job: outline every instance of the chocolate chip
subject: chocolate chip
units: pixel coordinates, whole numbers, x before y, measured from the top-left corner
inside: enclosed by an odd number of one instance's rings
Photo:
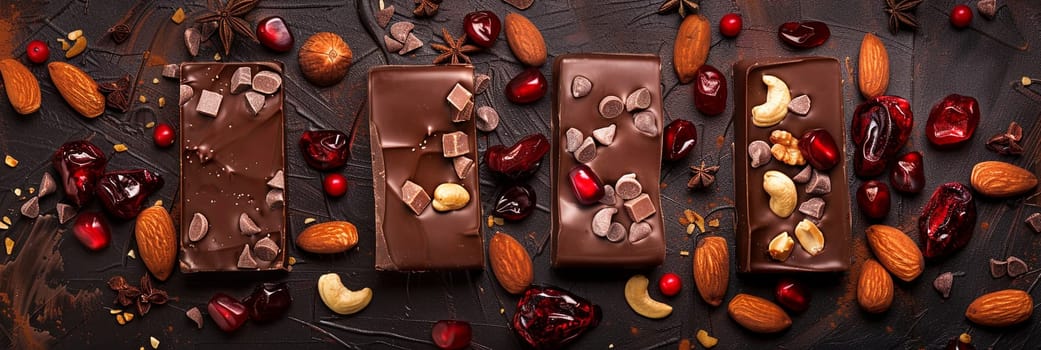
[[[627,233],[625,228],[621,223],[613,222],[610,227],[606,236],[607,240],[614,243],[620,242],[624,240]]]
[[[651,94],[649,89],[645,88],[641,88],[631,93],[626,97],[625,106],[626,111],[632,112],[633,111],[645,109],[650,107],[651,101]]]
[[[462,109],[455,112],[452,120],[454,123],[465,122],[471,120],[474,108],[474,104],[472,101],[468,101]]]
[[[404,46],[404,44],[384,34],[384,41],[386,48],[388,52],[397,52],[401,50]]]
[[[39,216],[39,197],[35,196],[30,198],[21,206],[20,210],[21,214],[29,218],[35,218]]]
[[[197,325],[197,329],[202,329],[203,323],[203,317],[200,310],[196,307],[192,307],[192,308],[186,311],[185,315]]]
[[[771,146],[763,140],[758,140],[751,142],[748,146],[748,154],[750,158],[750,166],[753,168],[757,168],[770,162],[772,155],[770,151]]]
[[[268,262],[273,261],[278,255],[280,249],[277,243],[269,237],[265,237],[254,244],[253,253],[256,258]]]
[[[815,169],[814,168],[813,173],[810,181],[806,187],[806,193],[814,195],[822,195],[830,193],[832,187],[831,186],[830,178],[827,173],[821,172]]]
[[[401,190],[403,200],[416,215],[420,215],[425,208],[429,205],[431,200],[429,196],[422,187],[415,183],[407,180]]]
[[[56,206],[56,210],[58,215],[58,219],[60,224],[64,224],[76,216],[77,210],[73,206],[62,203],[58,203]]]
[[[648,194],[644,193],[635,198],[625,202],[623,205],[630,217],[634,221],[641,221],[655,214],[656,210],[654,205]],[[618,190],[616,187],[616,193]]]
[[[244,95],[247,107],[251,114],[256,116],[263,107],[265,103],[266,98],[262,95],[258,93],[251,91],[247,91]]]
[[[565,133],[565,137],[566,141],[565,146],[565,150],[568,152],[574,152],[582,145],[583,139],[583,135],[581,131],[573,127],[568,129]]]
[[[804,202],[799,206],[798,211],[806,215],[817,219],[821,218],[824,212],[825,202],[822,198],[814,197]]]
[[[610,230],[613,217],[618,211],[616,208],[606,207],[597,211],[594,216],[592,222],[592,232],[597,236],[605,238]]]
[[[207,218],[201,213],[194,213],[193,217],[190,223],[188,231],[188,237],[191,242],[197,242],[204,238],[208,232],[209,226]]]
[[[588,78],[584,76],[578,75],[573,78],[571,87],[571,91],[573,98],[581,98],[586,96],[590,93],[592,86],[592,82]]]
[[[284,202],[284,191],[280,189],[272,189],[267,192],[265,201],[269,208],[278,208],[283,206]]]
[[[250,67],[246,66],[237,68],[233,74],[230,81],[231,93],[236,94],[246,91],[251,88],[253,79],[251,69]]]
[[[607,146],[613,143],[614,138],[616,133],[616,125],[612,123],[611,125],[593,130],[592,134],[595,140],[603,145]]]
[[[491,76],[484,74],[477,74],[474,78],[474,89],[473,94],[478,95],[483,94],[488,88],[491,84]]]
[[[599,201],[600,203],[608,205],[613,205],[617,202],[616,193],[612,185],[604,185],[604,195]]]
[[[378,11],[375,16],[377,24],[382,28],[386,28],[391,20],[394,13],[395,13],[395,9],[393,5],[390,5]]]
[[[424,44],[415,34],[409,33],[406,39],[403,43],[403,48],[398,51],[398,55],[403,55],[413,51],[423,46]]]
[[[810,98],[806,95],[800,95],[792,99],[791,99],[788,105],[788,110],[793,113],[799,115],[803,116],[807,115],[811,107],[811,102]]]
[[[599,112],[602,117],[610,119],[619,116],[624,110],[624,104],[622,100],[618,97],[614,96],[606,96],[600,101],[599,106]]]
[[[252,253],[248,244],[246,244],[243,249],[238,260],[237,267],[241,269],[255,269],[258,267],[256,259],[252,255]]]
[[[649,110],[644,110],[634,115],[634,125],[638,131],[650,137],[654,137],[658,135],[659,131],[655,113]]]
[[[462,155],[465,155],[469,153],[469,147],[468,136],[463,131],[457,131],[452,133],[442,134],[442,140],[443,154],[445,158],[450,158]]]
[[[282,170],[278,170],[267,183],[267,186],[274,188],[280,189],[284,189],[284,173]]]
[[[1029,267],[1024,261],[1019,258],[1014,256],[1007,257],[1007,272],[1009,277],[1015,278],[1019,276],[1024,274],[1029,271]]]
[[[175,79],[179,78],[179,64],[166,64],[163,68],[161,75],[167,78]]]
[[[397,22],[390,26],[390,30],[389,31],[392,37],[396,40],[403,43],[406,42],[409,35],[414,28],[414,24],[406,21]]]
[[[253,235],[261,232],[261,228],[256,224],[256,222],[245,213],[241,213],[238,221],[240,232],[244,235]]]
[[[524,10],[530,7],[534,2],[534,0],[504,0],[502,1],[521,10]]]
[[[484,132],[490,132],[496,129],[500,120],[498,113],[492,106],[482,106],[477,109],[476,113],[477,117],[476,122],[476,128]]]
[[[614,189],[615,193],[623,200],[628,200],[638,197],[642,192],[642,186],[639,181],[636,180],[636,176],[633,172],[622,176],[617,180]]]
[[[578,147],[574,153],[575,160],[581,163],[588,163],[595,159],[597,155],[597,151],[595,143],[591,137],[586,137],[579,147]]]
[[[253,90],[263,94],[270,95],[275,93],[280,89],[282,82],[281,76],[271,71],[260,71],[252,78],[252,86]]]
[[[179,105],[183,105],[191,99],[194,95],[194,91],[190,86],[182,84],[180,85],[179,100]]]
[[[52,175],[48,172],[44,172],[40,183],[38,187],[38,197],[44,197],[55,192],[56,188],[56,183]]]
[[[470,103],[472,95],[472,93],[460,84],[456,83],[455,85],[449,93],[446,98],[449,103],[457,110],[461,110],[465,108],[466,104]]]
[[[635,222],[631,224],[629,231],[629,239],[631,243],[636,243],[645,239],[651,235],[652,229],[651,225],[646,222]]]
[[[797,174],[792,178],[793,182],[800,184],[808,183],[813,176],[814,170],[811,166],[807,165]],[[768,156],[769,158],[769,153]]]
[[[950,272],[943,272],[933,281],[933,285],[937,292],[939,292],[944,299],[949,298],[952,289],[954,274]]]
[[[1041,233],[1041,213],[1032,213],[1024,222],[1036,233]]]
[[[453,158],[453,163],[454,169],[457,175],[460,180],[464,180],[470,172],[474,166],[475,162],[467,156],[462,156]]]
[[[991,258],[989,261],[989,266],[991,274],[993,278],[1000,278],[1006,276],[1008,271],[1008,266],[1007,268],[1008,262],[1006,261],[1002,261]]]
[[[195,110],[200,114],[212,117],[216,117],[219,111],[223,97],[221,94],[204,89],[200,96]]]
[[[194,57],[198,55],[199,49],[201,43],[202,37],[201,33],[193,27],[189,27],[184,32],[184,39],[186,47],[189,51],[190,55]]]

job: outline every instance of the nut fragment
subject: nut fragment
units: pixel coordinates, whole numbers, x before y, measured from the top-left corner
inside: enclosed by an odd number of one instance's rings
[[[441,183],[435,190],[432,205],[435,210],[442,212],[456,210],[464,208],[470,202],[470,193],[462,186],[455,183]]]
[[[702,329],[699,329],[696,334],[696,338],[699,344],[708,349],[712,348],[718,344],[718,339],[712,336],[706,331]]]
[[[787,175],[775,170],[771,170],[764,173],[763,184],[763,188],[765,192],[770,195],[769,207],[774,214],[780,217],[785,218],[791,215],[796,208],[797,196],[795,185]]]
[[[771,132],[769,139],[773,144],[770,150],[772,155],[778,160],[789,165],[804,165],[806,162],[798,146],[799,141],[790,133],[784,130],[775,130]]]
[[[339,276],[335,273],[330,273],[320,276],[317,286],[319,294],[323,302],[329,309],[338,314],[345,315],[357,313],[366,307],[370,302],[373,295],[370,288],[365,288],[355,291],[348,289],[342,282]]]
[[[795,242],[794,241],[787,232],[782,232],[772,239],[769,244],[768,252],[773,259],[783,262],[783,261],[787,260],[791,253]]]
[[[659,319],[669,316],[672,312],[673,308],[669,305],[655,300],[650,297],[648,290],[649,280],[644,275],[634,275],[626,283],[624,292],[625,298],[629,306],[638,314],[645,317],[653,319]]]
[[[752,141],[748,146],[748,154],[751,159],[749,165],[753,168],[757,168],[768,163],[771,159],[771,148],[769,144],[761,140]]]
[[[766,101],[762,104],[753,107],[751,111],[753,125],[760,127],[769,127],[780,123],[785,117],[787,113],[787,108],[791,98],[790,92],[786,83],[777,77],[770,75],[763,75],[762,80],[767,87],[767,92]]]
[[[823,249],[825,244],[823,235],[818,226],[812,222],[806,219],[804,219],[798,223],[794,231],[799,243],[806,252],[814,256],[818,255]]]

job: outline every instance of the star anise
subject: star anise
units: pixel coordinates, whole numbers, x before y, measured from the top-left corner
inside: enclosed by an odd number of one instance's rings
[[[697,14],[699,10],[699,3],[695,0],[667,0],[663,3],[662,3],[657,11],[658,14],[663,15],[667,14],[670,12],[677,11],[682,18],[689,14]]]
[[[885,12],[889,15],[889,31],[893,34],[897,34],[902,25],[911,29],[916,29],[918,25],[917,19],[913,13],[917,7],[924,0],[886,0]]]
[[[208,0],[208,8],[204,14],[195,21],[198,23],[205,23],[216,22],[220,36],[224,49],[225,55],[230,54],[230,50],[231,44],[234,38],[234,33],[245,36],[257,42],[257,39],[250,24],[240,17],[252,10],[257,4],[259,0],[229,0],[225,3],[221,3],[225,0]]]
[[[135,305],[140,315],[144,315],[148,313],[152,305],[158,305],[165,304],[169,299],[167,292],[153,287],[149,277],[146,273],[141,279],[139,288],[128,284],[123,276],[113,276],[108,282],[108,286],[113,290],[117,292],[115,303],[124,306]]]
[[[443,41],[448,45],[435,43],[431,43],[431,47],[442,53],[434,59],[433,64],[440,64],[449,62],[452,64],[460,64],[461,62],[472,63],[472,60],[466,55],[481,50],[478,46],[464,44],[466,37],[461,35],[457,41],[445,28],[442,28]]]
[[[415,17],[431,17],[437,14],[440,5],[443,0],[413,0],[416,6],[413,12]]]
[[[1023,147],[1018,143],[1022,138],[1023,132],[1022,127],[1015,122],[1012,122],[1009,126],[1006,132],[992,136],[986,143],[987,149],[1002,155],[1022,155],[1024,151]]]
[[[714,184],[716,172],[719,170],[719,166],[707,166],[703,160],[699,166],[692,166],[690,167],[692,174],[691,178],[688,182],[687,187],[692,190],[698,190],[707,188]]]
[[[131,77],[129,74],[117,80],[98,84],[100,89],[100,90],[106,94],[106,103],[108,107],[123,112],[128,111],[130,104],[130,97]]]

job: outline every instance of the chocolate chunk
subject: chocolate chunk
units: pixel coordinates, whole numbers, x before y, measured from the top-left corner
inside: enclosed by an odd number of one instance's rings
[[[185,315],[197,325],[197,329],[202,329],[203,324],[204,320],[200,310],[196,307],[192,307],[192,308],[186,311]]]
[[[265,237],[255,243],[253,250],[253,254],[256,258],[266,262],[274,261],[280,251],[280,249],[277,243],[269,237]]]
[[[253,78],[251,70],[247,65],[236,69],[231,78],[230,85],[231,93],[236,94],[243,92],[251,88]]]
[[[569,128],[565,133],[566,142],[565,149],[568,152],[575,152],[582,145],[583,141],[583,135],[581,131],[575,128]]]
[[[468,101],[465,107],[461,110],[457,111],[454,113],[452,121],[457,123],[469,121],[472,117],[474,107],[474,103],[472,101]]]
[[[639,181],[636,180],[636,173],[629,173],[620,177],[616,182],[614,189],[615,193],[623,200],[630,200],[640,195],[643,191],[642,186]]]
[[[403,43],[396,40],[387,35],[384,35],[384,41],[386,48],[388,52],[398,52],[404,47]]]
[[[625,238],[627,232],[624,225],[617,222],[613,222],[610,227],[606,236],[607,240],[614,243],[622,242]]]
[[[40,183],[38,187],[38,197],[44,197],[56,191],[56,183],[52,175],[48,172],[44,172]]]
[[[654,112],[647,110],[638,112],[634,116],[634,125],[638,131],[649,137],[656,137],[659,133],[656,116]]]
[[[810,165],[806,165],[797,175],[795,175],[792,179],[794,183],[801,184],[808,183],[811,179],[814,173],[814,169]]]
[[[449,158],[455,157],[466,154],[470,152],[468,136],[463,131],[458,131],[450,133],[442,135],[442,139],[443,153],[444,157]]]
[[[597,154],[597,150],[594,142],[592,137],[586,137],[582,143],[574,153],[575,160],[581,163],[588,163],[592,161],[596,158]]]
[[[471,102],[472,94],[471,92],[458,83],[456,83],[445,99],[457,110],[463,110],[467,104]]]
[[[198,56],[199,48],[201,43],[202,37],[201,33],[193,27],[188,27],[184,32],[184,39],[186,47],[192,57]]]
[[[573,78],[571,86],[571,93],[573,98],[581,98],[587,96],[591,91],[592,87],[592,83],[586,76],[578,75]]]
[[[798,210],[799,212],[816,219],[819,219],[823,216],[825,207],[825,202],[822,198],[814,197],[804,202],[799,206]]]
[[[238,220],[239,228],[241,234],[246,235],[253,235],[261,232],[261,229],[256,223],[250,216],[243,212],[240,215]]]
[[[180,85],[179,100],[179,105],[183,105],[191,99],[194,95],[194,91],[189,85]]]
[[[398,22],[391,25],[389,31],[392,37],[396,40],[403,43],[407,41],[408,36],[414,28],[414,24],[406,21]]]
[[[771,147],[768,143],[762,140],[756,140],[748,145],[748,154],[751,159],[749,165],[753,168],[757,168],[770,162],[772,158]]]
[[[39,210],[40,212],[39,203],[39,196],[33,196],[26,201],[21,207],[20,210],[21,214],[29,218],[35,218],[39,216]]]
[[[1041,213],[1036,212],[1027,217],[1025,223],[1036,233],[1041,233]]]
[[[199,213],[194,213],[188,229],[188,237],[191,242],[197,242],[203,239],[207,235],[209,228],[209,224],[207,218],[203,214]]]
[[[606,237],[610,230],[612,221],[614,216],[618,211],[616,208],[608,207],[604,207],[596,212],[592,221],[592,232],[599,237]]]
[[[424,44],[415,34],[409,33],[406,39],[403,43],[403,47],[398,52],[399,55],[404,55],[417,49],[423,46]]]
[[[387,27],[395,12],[395,8],[392,4],[378,11],[375,16],[377,24],[382,28],[386,28]]]
[[[991,274],[993,278],[1000,278],[1006,276],[1008,272],[1008,261],[1002,261],[991,258],[989,261],[989,266]]]
[[[615,205],[617,202],[617,195],[612,185],[604,185],[604,195],[599,201],[600,203],[608,205]]]
[[[944,272],[939,275],[933,282],[934,289],[945,299],[949,298],[952,288],[953,284],[954,274],[950,272]]]
[[[494,131],[498,126],[500,119],[496,110],[489,106],[482,106],[477,109],[476,129],[486,132]]]
[[[253,90],[266,95],[272,95],[280,89],[282,82],[281,75],[268,71],[260,71],[253,76],[252,85]]]
[[[267,192],[265,202],[269,208],[278,208],[284,206],[284,191],[280,189],[272,189]]]
[[[165,64],[163,68],[161,75],[167,78],[175,79],[179,78],[179,64]]]
[[[595,140],[605,146],[611,145],[614,139],[616,132],[616,128],[617,128],[615,124],[611,124],[611,125],[593,130],[592,134]]]
[[[64,224],[76,216],[77,210],[72,206],[67,204],[61,203],[56,204],[56,210],[58,215],[58,219],[60,224]]]
[[[534,2],[534,0],[504,0],[502,1],[521,10],[525,10],[531,6]]]
[[[258,266],[256,259],[253,257],[252,253],[248,244],[246,244],[241,252],[236,266],[241,269],[256,269]]]
[[[598,109],[601,116],[609,119],[614,118],[620,115],[624,110],[624,104],[622,100],[618,97],[614,96],[606,96],[600,101]]]
[[[220,110],[221,104],[223,97],[221,94],[207,90],[203,90],[199,98],[196,108],[196,112],[200,114],[212,117],[216,117]]]
[[[488,88],[491,84],[491,76],[484,74],[476,74],[474,80],[474,89],[473,94],[478,95],[483,94]]]
[[[472,159],[467,156],[461,156],[453,158],[453,164],[455,171],[457,175],[460,180],[464,180],[468,175],[473,168],[475,163]]]
[[[651,94],[648,88],[641,88],[631,93],[626,97],[625,106],[626,111],[632,112],[637,110],[641,110],[650,107],[651,101]]]
[[[416,215],[420,215],[425,208],[430,204],[431,199],[425,190],[420,186],[411,181],[406,181],[401,190],[403,200],[411,209]]]
[[[629,239],[631,243],[636,243],[641,241],[649,237],[652,231],[652,228],[649,223],[643,222],[635,222],[630,225],[629,232]]]
[[[284,172],[280,169],[272,176],[270,180],[266,183],[268,187],[279,189],[284,189]]]
[[[627,211],[630,217],[634,221],[641,221],[655,214],[656,212],[655,206],[647,193],[642,193],[637,197],[627,201],[623,204]],[[618,192],[617,187],[615,192]]]
[[[1014,256],[1007,257],[1007,272],[1009,277],[1015,278],[1028,272],[1029,268],[1025,262],[1019,258]]]
[[[827,173],[814,169],[811,179],[806,186],[806,193],[814,195],[824,195],[830,193],[832,189],[830,178]]]
[[[265,103],[266,98],[262,95],[252,91],[248,91],[244,94],[244,98],[249,111],[252,115],[256,116],[263,107]]]
[[[787,107],[789,111],[793,113],[798,115],[803,116],[807,115],[811,107],[811,102],[810,98],[806,95],[800,95],[796,97],[791,99]]]

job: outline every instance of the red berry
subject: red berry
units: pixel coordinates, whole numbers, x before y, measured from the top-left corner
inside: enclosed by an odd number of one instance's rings
[[[142,205],[148,197],[163,187],[164,181],[160,175],[145,169],[136,169],[134,170],[122,170],[105,173],[96,183],[95,195],[99,198],[107,212],[122,219],[131,219],[135,217],[143,210]]]
[[[719,30],[722,35],[726,37],[736,37],[740,32],[742,28],[742,18],[739,14],[733,13],[728,13],[721,18],[719,25]]]
[[[681,159],[687,156],[697,143],[697,131],[696,127],[692,122],[682,119],[677,119],[666,126],[663,138],[663,158],[669,161],[673,161]]]
[[[830,30],[826,23],[816,21],[808,21],[804,22],[787,22],[781,25],[778,30],[778,37],[784,43],[795,49],[808,49],[822,45],[826,40],[830,38]]]
[[[890,194],[888,187],[885,183],[877,180],[870,180],[861,184],[857,191],[856,196],[857,203],[862,213],[869,218],[879,220],[885,218],[890,210],[891,205]]]
[[[452,350],[464,349],[469,347],[472,339],[472,329],[470,324],[466,321],[446,320],[440,320],[432,327],[431,334],[433,340],[435,344],[439,349]]]
[[[950,18],[951,24],[957,28],[964,28],[970,25],[973,18],[973,13],[970,7],[964,4],[960,4],[953,7],[951,11]]]
[[[276,320],[286,313],[291,305],[292,299],[287,283],[282,282],[280,283],[264,283],[256,287],[252,293],[242,300],[242,304],[246,306],[251,320],[261,322],[267,322]]]
[[[332,197],[340,197],[346,194],[348,187],[348,185],[346,177],[338,173],[328,174],[324,179],[323,184],[326,194]]]
[[[542,98],[546,93],[548,89],[548,81],[538,68],[532,67],[526,69],[510,80],[505,89],[506,97],[512,102],[518,104],[525,104],[534,102]]]
[[[677,295],[680,291],[682,287],[682,282],[681,278],[677,274],[669,272],[663,275],[659,280],[659,288],[662,294],[668,296],[673,296]]]
[[[99,147],[85,140],[65,142],[52,157],[52,165],[58,172],[66,197],[76,205],[81,207],[93,198],[96,184],[98,180],[104,173],[107,161],[105,154]]]
[[[711,116],[720,114],[724,112],[727,104],[727,82],[725,76],[716,68],[708,64],[703,64],[696,72],[696,76],[693,85],[693,95],[695,108],[703,114]]]
[[[791,279],[786,278],[780,280],[777,285],[775,291],[776,298],[779,304],[794,312],[802,312],[808,309],[811,298],[809,291],[799,282]]]
[[[974,97],[955,94],[950,94],[934,105],[930,112],[925,129],[928,140],[936,147],[942,149],[950,149],[967,143],[972,137],[980,122],[980,111],[978,102]]]
[[[308,165],[318,170],[330,170],[341,167],[346,164],[350,157],[350,138],[343,132],[336,130],[317,130],[313,131],[306,131],[302,134],[299,142],[299,146]]]
[[[156,146],[161,147],[168,147],[172,145],[175,141],[175,132],[172,126],[168,124],[164,123],[160,123],[155,126],[153,133],[153,139]]]
[[[50,53],[49,48],[45,42],[40,40],[33,40],[28,43],[26,48],[27,52],[27,57],[31,62],[39,64],[47,61]]]
[[[233,332],[239,328],[246,322],[249,317],[247,307],[232,297],[222,293],[218,293],[212,297],[207,306],[208,312],[210,316],[220,329],[226,332]]]
[[[949,182],[938,187],[923,209],[922,215],[919,217],[918,228],[920,240],[924,246],[923,253],[926,258],[935,258],[952,254],[968,244],[976,227],[977,211],[972,193],[967,186],[957,182]]]
[[[469,40],[481,47],[488,48],[494,45],[498,37],[501,30],[501,22],[498,16],[494,12],[488,11],[479,11],[467,14],[464,18],[464,30]]]
[[[514,221],[522,220],[530,215],[533,211],[536,205],[536,195],[533,189],[529,185],[522,183],[517,183],[503,190],[496,201],[493,210],[494,214],[507,220]]]
[[[282,18],[277,16],[272,16],[259,21],[257,26],[256,33],[259,42],[264,46],[276,52],[286,52],[292,49],[294,44],[294,37],[286,24]]]
[[[818,128],[805,132],[799,141],[798,147],[810,165],[819,170],[826,171],[837,165],[841,160],[842,150],[839,149],[830,133],[826,129]]]
[[[582,204],[587,205],[591,205],[597,203],[604,195],[604,185],[601,180],[590,167],[584,164],[580,164],[575,166],[569,171],[568,178],[571,185],[572,191],[577,201]]]
[[[100,213],[96,212],[85,212],[78,215],[72,227],[74,235],[84,246],[93,251],[97,251],[106,248],[109,244],[111,240],[111,231],[108,223]]]

